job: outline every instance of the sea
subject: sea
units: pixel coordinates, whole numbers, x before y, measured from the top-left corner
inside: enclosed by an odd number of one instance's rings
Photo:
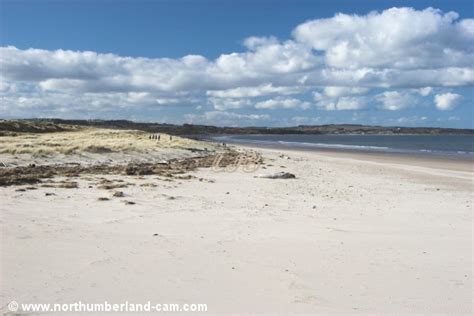
[[[474,159],[474,136],[464,135],[350,135],[346,134],[342,135],[327,135],[290,134],[286,135],[223,135],[210,137],[212,140],[223,143],[246,144],[251,144],[257,146],[287,149],[327,150],[369,152],[390,153],[396,153],[412,155],[420,155],[439,156],[455,158],[464,158],[469,160]]]

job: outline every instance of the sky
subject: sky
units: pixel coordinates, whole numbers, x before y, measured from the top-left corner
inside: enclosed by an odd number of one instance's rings
[[[22,118],[43,117],[93,119],[125,119],[150,122],[183,123],[236,126],[285,126],[341,123],[398,126],[433,126],[463,128],[474,128],[473,112],[474,72],[474,5],[472,1],[391,1],[367,0],[355,1],[253,0],[188,1],[34,0],[0,0],[0,118]]]

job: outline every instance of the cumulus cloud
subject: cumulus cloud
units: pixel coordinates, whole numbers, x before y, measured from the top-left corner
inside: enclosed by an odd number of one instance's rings
[[[284,95],[288,95],[300,93],[306,90],[302,87],[294,86],[284,87],[286,86],[279,87],[275,87],[270,83],[252,87],[240,87],[232,89],[224,90],[212,91],[208,91],[205,93],[209,96],[223,98],[235,98],[256,97],[265,96],[273,94]]]
[[[418,89],[419,94],[422,96],[427,96],[432,93],[433,89],[434,88],[429,87],[426,87]]]
[[[328,86],[324,88],[324,92],[326,96],[331,97],[338,97],[357,94],[362,94],[366,93],[370,90],[366,88],[356,87],[342,87],[332,86]]]
[[[258,102],[255,104],[255,108],[258,109],[275,109],[279,108],[290,109],[296,108],[307,109],[312,105],[308,102],[299,100],[300,99],[288,98],[278,98],[276,99],[270,99]]]
[[[219,111],[209,111],[202,114],[186,114],[185,117],[186,122],[190,123],[209,124],[216,124],[221,126],[228,125],[226,126],[249,125],[258,125],[263,120],[267,121],[271,119],[270,115],[266,114],[243,114],[231,112]]]
[[[439,94],[435,95],[434,99],[436,106],[439,110],[445,111],[454,109],[460,100],[461,99],[461,95],[453,93],[446,93],[442,94]]]
[[[2,72],[0,91],[2,99],[9,106],[2,106],[0,114],[10,114],[26,104],[32,109],[44,106],[60,111],[68,107],[81,106],[88,110],[95,107],[90,104],[103,104],[111,107],[172,106],[209,104],[216,110],[251,108],[263,111],[279,108],[304,109],[312,105],[304,99],[304,92],[319,91],[320,96],[315,98],[315,107],[330,110],[358,110],[366,108],[370,98],[366,96],[376,89],[376,101],[380,103],[382,109],[399,110],[418,104],[415,95],[404,90],[418,91],[418,96],[429,96],[434,89],[474,86],[474,19],[462,19],[456,12],[444,12],[431,8],[420,10],[409,8],[393,8],[380,12],[372,12],[366,15],[337,14],[330,18],[310,20],[295,27],[291,39],[283,40],[272,37],[249,37],[243,41],[245,52],[223,54],[212,60],[200,55],[188,55],[181,58],[137,58],[85,51],[22,49],[9,46],[0,48],[0,68]],[[436,94],[435,101],[438,109],[451,109],[459,98]]]
[[[252,106],[253,103],[248,99],[244,99],[224,98],[209,98],[208,101],[216,110],[221,110],[238,109],[246,107]]]
[[[366,108],[367,103],[366,98],[354,97],[342,97],[334,99],[331,98],[327,99],[323,98],[316,103],[319,108],[324,109],[329,111],[336,110],[360,110]]]
[[[443,13],[439,10],[430,8],[420,11],[410,8],[393,8],[380,12],[373,12],[365,16],[338,14],[332,18],[309,21],[298,26],[293,33],[297,41],[310,45],[315,50],[323,51],[327,65],[339,68],[360,68],[364,67],[379,68],[409,69],[432,68],[433,63],[440,67],[470,67],[473,63],[473,19],[459,20],[459,15],[454,12]]]
[[[413,106],[417,104],[417,99],[411,94],[406,92],[406,93],[395,91],[387,91],[375,96],[381,103],[381,107],[386,110],[395,111],[407,108]]]
[[[324,89],[324,93],[316,92],[313,93],[313,98],[315,103],[318,108],[330,111],[339,110],[360,110],[366,108],[369,101],[369,97],[361,96],[355,96],[358,94],[362,94],[366,92],[366,90],[362,88],[355,88],[331,87],[327,87]]]

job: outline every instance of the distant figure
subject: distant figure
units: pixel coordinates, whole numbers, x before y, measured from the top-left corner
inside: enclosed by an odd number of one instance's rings
[[[172,140],[172,136],[170,134],[169,139],[171,142]]]
[[[160,140],[160,134],[158,134],[157,139],[159,142]]]

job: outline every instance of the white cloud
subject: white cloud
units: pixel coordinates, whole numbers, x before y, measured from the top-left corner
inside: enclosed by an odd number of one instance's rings
[[[259,47],[273,45],[278,45],[279,42],[277,38],[272,36],[270,37],[256,37],[252,36],[245,39],[243,45],[250,50],[255,50],[259,48]]]
[[[299,108],[303,109],[307,109],[312,105],[308,102],[297,99],[291,98],[278,98],[276,99],[270,99],[258,102],[255,104],[255,108],[258,109],[275,109],[279,108],[290,109]]]
[[[366,104],[365,105],[364,99],[360,98],[352,97],[343,97],[338,100],[336,107],[339,110],[357,110],[365,108]]]
[[[217,110],[221,110],[238,109],[251,106],[254,104],[250,101],[252,100],[241,98],[243,99],[225,98],[209,98],[208,100],[211,105]]]
[[[96,111],[99,104],[109,108],[155,106],[178,106],[198,103],[211,105],[217,110],[256,108],[262,111],[278,108],[296,109],[310,107],[309,101],[301,101],[305,92],[320,89],[319,95],[314,94],[316,107],[331,110],[359,110],[368,106],[370,89],[382,90],[375,99],[382,104],[382,109],[398,110],[418,104],[417,97],[430,95],[435,88],[446,87],[451,88],[474,85],[474,19],[460,19],[457,13],[431,9],[394,8],[379,12],[372,12],[366,15],[338,14],[328,19],[316,19],[300,24],[294,29],[292,38],[282,41],[274,37],[250,37],[244,40],[245,52],[222,54],[213,61],[199,55],[190,55],[179,58],[138,58],[88,52],[62,50],[22,49],[11,47],[0,47],[0,67],[2,74],[0,89],[3,105],[0,109],[0,115],[6,116],[28,106],[28,114],[36,108],[63,111],[69,107]],[[435,101],[438,109],[451,109],[460,98],[436,96]],[[406,93],[407,88],[418,92]],[[267,100],[260,100],[266,96],[272,96]]]
[[[211,97],[228,98],[258,97],[263,96],[274,94],[284,95],[288,95],[300,93],[306,89],[297,86],[283,87],[276,87],[271,84],[265,84],[254,87],[240,87],[232,89],[212,91],[207,91],[206,94]]]
[[[367,104],[366,98],[362,97],[351,97],[329,98],[324,98],[324,97],[316,102],[318,108],[330,111],[337,110],[358,110],[366,108]]]
[[[366,90],[362,88],[356,88],[348,89],[350,88],[330,87],[326,87],[324,90],[324,94],[317,92],[313,92],[313,97],[317,107],[328,111],[341,110],[358,110],[366,108],[370,97],[360,96],[356,96],[353,94],[361,94],[366,92]]]
[[[324,88],[324,94],[329,97],[338,97],[351,95],[368,93],[369,89],[365,88],[357,87],[344,87],[332,86],[328,86]]]
[[[411,94],[406,92],[392,91],[387,91],[375,96],[382,104],[382,108],[387,110],[394,111],[400,110],[409,107],[416,105],[418,101],[416,97]]]
[[[418,89],[419,94],[422,96],[427,96],[432,93],[433,89],[434,88],[429,87],[426,87]]]
[[[210,111],[204,113],[200,115],[196,114],[186,114],[185,119],[187,123],[196,124],[214,124],[222,126],[253,125],[257,125],[264,121],[268,121],[272,118],[267,114],[243,114],[231,112],[219,111]]]
[[[297,40],[310,46],[314,49],[324,52],[326,62],[330,67],[357,69],[363,67],[405,69],[434,68],[433,64],[439,67],[470,67],[473,63],[473,50],[474,36],[472,19],[464,20],[459,20],[459,15],[454,12],[444,12],[431,8],[420,11],[410,8],[392,8],[381,12],[373,12],[365,16],[338,14],[332,18],[309,21],[298,26],[293,33]]]
[[[434,99],[436,106],[439,110],[445,111],[454,109],[460,100],[461,99],[461,95],[453,93],[447,93],[443,94],[439,94],[435,95]]]

